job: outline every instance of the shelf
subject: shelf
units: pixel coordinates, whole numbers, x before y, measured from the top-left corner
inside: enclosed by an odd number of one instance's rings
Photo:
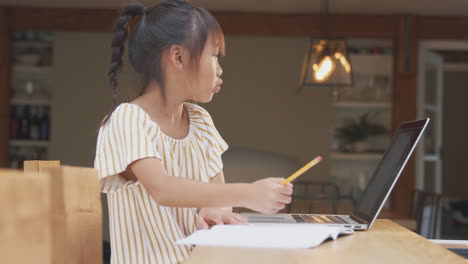
[[[441,160],[441,157],[437,155],[433,154],[425,154],[423,158],[424,161],[437,161]]]
[[[25,47],[29,48],[33,47],[34,48],[43,48],[52,47],[52,42],[48,41],[30,40],[31,41],[24,40],[18,41],[18,40],[14,42],[15,49],[16,48],[25,48]]]
[[[52,70],[52,67],[46,66],[36,66],[20,65],[16,65],[13,67],[13,71],[16,73],[43,74],[50,74]]]
[[[10,140],[9,142],[10,146],[25,147],[48,147],[50,142],[49,141],[41,140]]]
[[[393,55],[391,54],[367,54],[351,53],[353,54],[349,54],[350,59],[367,60],[382,60],[390,62],[390,63],[393,62]]]
[[[330,156],[331,159],[338,160],[364,160],[362,161],[368,160],[372,161],[376,160],[380,160],[382,158],[383,154],[379,153],[346,153],[336,152],[332,152]]]
[[[50,100],[46,99],[28,99],[16,98],[12,98],[11,100],[11,104],[18,105],[43,105],[47,106],[51,105],[51,104]]]
[[[390,109],[391,107],[391,103],[389,102],[375,102],[369,101],[371,102],[361,101],[340,101],[333,103],[333,106],[340,108],[373,108],[386,109]]]

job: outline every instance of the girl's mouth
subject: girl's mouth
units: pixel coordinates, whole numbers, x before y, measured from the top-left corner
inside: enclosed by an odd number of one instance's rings
[[[223,82],[222,79],[218,79],[220,80],[216,83],[214,90],[215,93],[219,93],[221,89],[221,86]]]

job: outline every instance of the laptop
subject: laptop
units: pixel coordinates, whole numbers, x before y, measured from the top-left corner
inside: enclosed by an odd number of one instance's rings
[[[313,214],[271,214],[249,213],[242,213],[241,215],[247,218],[249,223],[257,224],[278,223],[284,223],[313,224],[335,226],[341,226],[358,230],[366,230],[370,228],[380,212],[414,149],[429,122],[428,118],[400,124],[397,132],[393,138],[391,144],[384,154],[361,196],[352,215],[335,215]]]

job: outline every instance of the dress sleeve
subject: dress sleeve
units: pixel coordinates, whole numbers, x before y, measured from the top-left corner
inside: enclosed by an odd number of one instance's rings
[[[206,130],[205,137],[208,143],[208,151],[207,155],[208,161],[208,173],[210,177],[216,176],[223,168],[223,164],[221,156],[229,147],[216,128],[212,119],[209,113],[204,108],[198,107],[201,108],[199,111],[206,126]]]
[[[98,136],[94,166],[98,171],[102,192],[107,193],[114,192],[127,187],[136,182],[125,180],[119,173],[125,171],[130,164],[138,160],[146,158],[154,158],[161,159],[153,140],[156,136],[156,131],[150,127],[147,121],[146,114],[136,106],[126,105],[120,105],[113,113],[107,124],[101,127]]]

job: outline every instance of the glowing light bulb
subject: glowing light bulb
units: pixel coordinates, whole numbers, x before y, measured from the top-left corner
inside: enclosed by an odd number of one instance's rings
[[[351,71],[351,67],[345,56],[341,53],[340,52],[336,52],[334,55],[335,58],[340,61],[340,62],[344,68],[347,73],[350,73]]]
[[[319,67],[313,67],[315,72],[314,73],[314,79],[318,82],[323,82],[327,80],[333,72],[335,68],[335,64],[331,58],[330,56],[325,56],[320,62],[318,66]]]

